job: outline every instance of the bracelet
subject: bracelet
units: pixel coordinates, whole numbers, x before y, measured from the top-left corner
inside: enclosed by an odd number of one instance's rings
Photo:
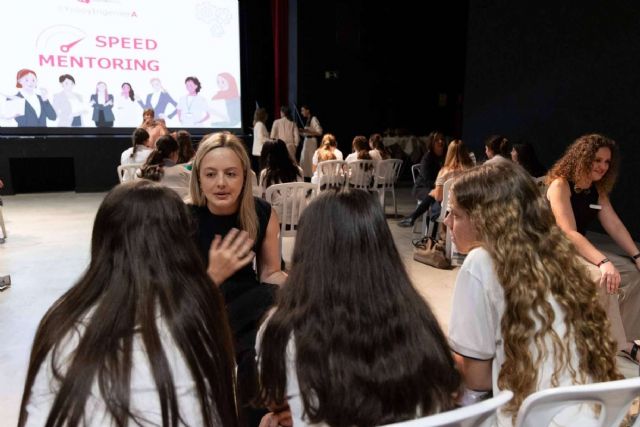
[[[631,256],[631,259],[634,261],[638,259],[639,257],[640,259],[640,252],[639,252],[635,255]]]
[[[597,265],[597,267],[599,267],[604,264],[608,262],[609,262],[611,261],[607,258],[604,258],[604,259],[600,261]]]

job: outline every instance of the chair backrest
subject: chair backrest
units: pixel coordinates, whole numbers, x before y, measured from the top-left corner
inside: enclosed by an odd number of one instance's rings
[[[132,164],[119,165],[117,168],[118,177],[121,184],[122,183],[132,181],[135,179],[137,172],[143,165],[138,163],[130,163]]]
[[[349,187],[356,189],[369,190],[372,188],[374,172],[375,172],[375,161],[371,160],[356,160],[354,161],[347,162],[347,182]]]
[[[581,404],[601,404],[598,424],[592,424],[604,427],[618,427],[626,415],[633,400],[640,396],[640,376],[629,379],[591,384],[578,385],[553,388],[539,391],[528,396],[522,404],[519,410],[516,422],[516,427],[547,427],[556,415],[564,409],[571,406]],[[640,426],[640,416],[632,426],[636,427]]]
[[[492,398],[478,403],[453,410],[421,418],[387,425],[383,427],[486,427],[494,425],[498,409],[512,399],[513,395],[512,391],[501,391],[499,394]]]
[[[399,175],[403,161],[399,159],[388,159],[384,160],[378,161],[375,167],[373,187],[375,189],[390,188],[394,185]]]
[[[443,198],[441,204],[441,213],[439,219],[438,217],[438,222],[443,222],[445,218],[446,214],[448,210],[449,196],[452,185],[454,181],[454,178],[449,178],[443,185]]]
[[[292,183],[275,184],[270,186],[266,189],[265,196],[266,201],[272,204],[273,208],[278,213],[280,222],[280,238],[295,236],[299,219],[302,212],[317,193],[318,187],[314,184],[302,182],[290,182]]]
[[[414,185],[415,184],[417,179],[421,174],[421,172],[420,168],[421,164],[418,163],[411,166],[411,172],[413,180]]]
[[[326,160],[318,163],[317,167],[318,171],[318,189],[322,190],[330,188],[342,187],[345,183],[346,179],[346,163],[341,160]]]

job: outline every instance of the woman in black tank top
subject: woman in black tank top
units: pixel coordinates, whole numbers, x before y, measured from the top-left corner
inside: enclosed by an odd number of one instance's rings
[[[547,176],[546,182],[549,186],[547,194],[557,224],[568,236],[601,288],[601,302],[608,314],[613,337],[618,343],[618,347],[625,356],[637,363],[640,358],[639,350],[640,341],[636,341],[640,336],[640,251],[613,208],[608,196],[615,182],[618,170],[619,155],[616,143],[607,137],[597,134],[580,136],[567,150],[564,155],[553,167]],[[627,253],[627,257],[604,251],[598,248],[586,238],[585,234],[590,224],[596,217],[610,237]]]

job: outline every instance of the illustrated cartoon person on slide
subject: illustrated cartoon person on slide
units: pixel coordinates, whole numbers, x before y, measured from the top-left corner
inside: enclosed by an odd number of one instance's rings
[[[210,116],[206,99],[198,94],[202,87],[198,77],[190,76],[185,79],[185,87],[187,91],[187,95],[180,98],[177,108],[180,123],[185,126],[201,126]]]
[[[38,89],[38,82],[36,73],[29,69],[22,69],[18,71],[16,78],[16,87],[20,89],[18,93],[10,101],[13,105],[14,112],[12,114],[16,121],[18,127],[47,127],[46,119],[55,120],[57,116],[55,111],[48,99],[48,91],[43,88]],[[24,108],[21,107],[24,102]]]
[[[150,82],[153,91],[146,95],[145,102],[142,102],[141,98],[137,97],[138,104],[145,110],[148,109],[153,109],[157,118],[165,118],[172,119],[177,113],[177,109],[167,115],[166,110],[170,103],[175,108],[177,108],[177,102],[172,97],[164,88],[159,78],[152,78]]]
[[[212,101],[220,100],[224,101],[224,114],[216,111],[214,106],[211,111],[225,118],[222,121],[229,125],[240,124],[241,109],[240,96],[236,79],[229,72],[224,72],[217,75],[217,80],[218,92],[212,97]],[[221,122],[215,122],[213,123],[219,125]]]

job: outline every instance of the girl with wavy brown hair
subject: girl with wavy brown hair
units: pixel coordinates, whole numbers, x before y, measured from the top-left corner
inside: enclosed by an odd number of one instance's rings
[[[615,345],[609,334],[609,325],[604,311],[598,303],[595,289],[586,270],[577,258],[573,246],[555,222],[547,202],[536,185],[525,170],[510,162],[500,162],[471,169],[459,177],[454,184],[450,198],[450,211],[444,223],[452,230],[453,240],[461,251],[468,253],[456,280],[449,330],[449,342],[458,359],[467,388],[474,391],[509,390],[514,391],[514,397],[498,415],[499,426],[511,426],[520,406],[527,396],[538,390],[566,385],[607,381],[620,378],[615,363]],[[564,410],[555,420],[560,421],[570,418],[573,426],[580,419],[593,419],[592,408],[586,406]]]
[[[580,137],[566,150],[565,154],[553,167],[547,175],[548,190],[547,196],[557,223],[577,249],[581,259],[588,268],[593,281],[598,283],[599,299],[606,311],[612,327],[612,333],[622,355],[636,363],[640,362],[640,341],[636,340],[640,337],[640,251],[616,213],[608,196],[615,182],[619,166],[619,155],[616,142],[597,133]],[[597,217],[606,232],[626,253],[628,257],[598,248],[585,237],[587,229]]]

